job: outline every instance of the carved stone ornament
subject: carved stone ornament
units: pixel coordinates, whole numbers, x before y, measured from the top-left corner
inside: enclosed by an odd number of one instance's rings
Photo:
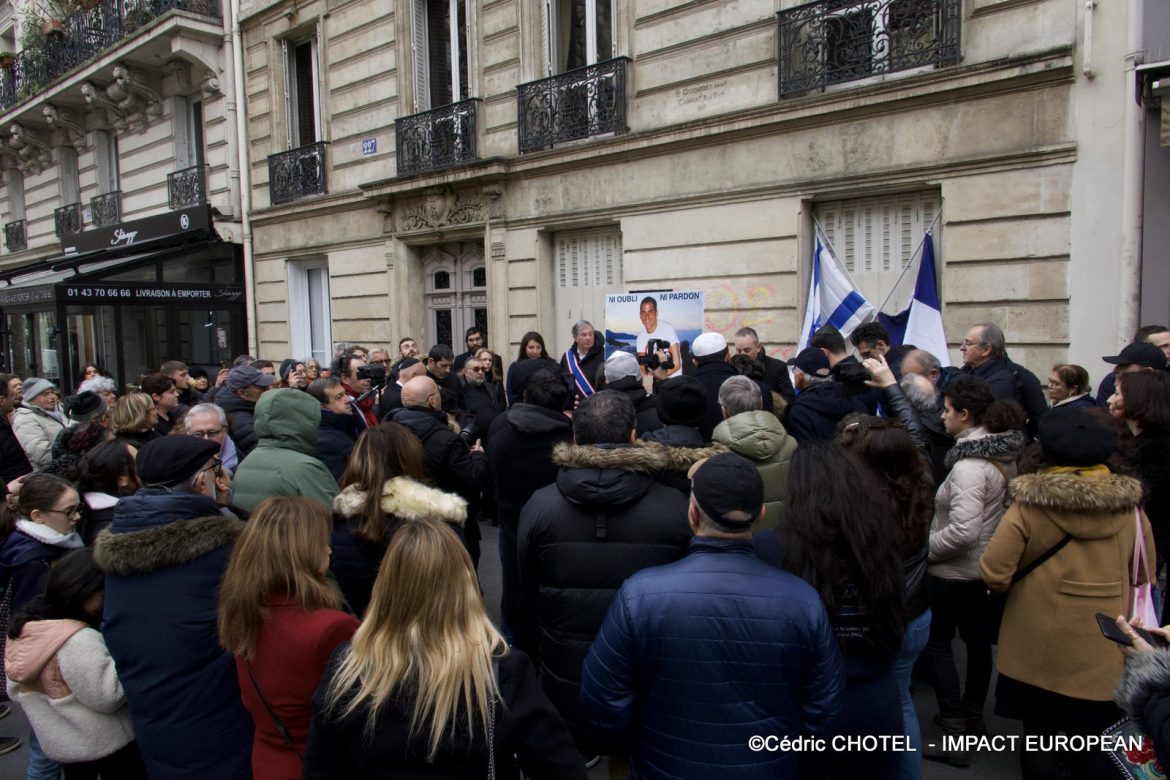
[[[64,141],[72,146],[80,154],[86,146],[86,129],[76,121],[71,111],[47,103],[42,110],[47,122],[60,136]]]
[[[458,192],[446,186],[435,187],[424,190],[421,198],[400,201],[396,208],[398,231],[405,232],[436,230],[482,223],[490,219],[502,219],[502,191],[499,185],[486,185],[478,192],[467,190]]]
[[[99,114],[104,126],[119,135],[128,131],[129,125],[126,115],[106,94],[104,89],[90,82],[86,82],[81,85],[81,92],[91,110]]]
[[[207,68],[200,83],[200,89],[205,99],[211,99],[217,96],[221,93],[221,87],[219,75],[216,71]]]
[[[39,138],[30,130],[17,123],[9,125],[7,145],[15,154],[19,161],[17,166],[24,174],[39,174],[51,163],[52,159],[50,148],[46,142]]]
[[[147,84],[147,78],[142,72],[131,69],[124,65],[120,64],[114,67],[112,73],[114,80],[106,89],[106,94],[125,115],[131,130],[138,133],[144,130],[151,120],[160,118],[163,112],[161,99],[158,93]]]

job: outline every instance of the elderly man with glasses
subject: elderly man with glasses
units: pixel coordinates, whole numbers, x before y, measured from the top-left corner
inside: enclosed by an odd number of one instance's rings
[[[486,361],[475,358],[466,361],[460,377],[465,409],[472,417],[465,429],[469,431],[471,441],[485,438],[492,421],[505,407],[498,383],[485,381],[489,367]]]
[[[214,441],[220,445],[219,457],[224,469],[233,477],[240,462],[235,444],[228,434],[227,415],[223,408],[215,404],[198,404],[188,411],[186,417],[186,430],[188,435],[198,438]]]

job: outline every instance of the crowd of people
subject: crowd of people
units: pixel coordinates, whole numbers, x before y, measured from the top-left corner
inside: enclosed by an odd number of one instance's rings
[[[1134,616],[1170,551],[1170,327],[1145,326],[1114,356],[1095,393],[1086,366],[1055,364],[1045,382],[1010,357],[1002,330],[990,321],[971,326],[960,343],[961,369],[911,345],[894,346],[880,323],[863,324],[846,337],[826,326],[788,363],[766,353],[755,330],[700,334],[682,356],[605,350],[591,322],[579,321],[559,362],[538,332],[525,333],[507,370],[480,327],[467,330],[462,352],[405,338],[391,351],[344,344],[331,364],[241,356],[214,376],[170,360],[123,393],[94,365],[68,395],[47,378],[0,375],[0,645],[8,694],[30,720],[28,778],[519,778],[572,780],[607,756],[611,778],[921,777],[923,757],[965,767],[979,758],[960,737],[987,735],[987,705],[1031,736],[1100,734],[1127,714],[1170,761],[1170,647],[1170,633]],[[1020,751],[1023,778],[1105,777],[1105,753]],[[490,619],[477,572],[482,555],[499,556],[501,620]],[[1123,652],[1102,637],[1096,614],[1109,615],[1131,641]],[[912,685],[932,685],[938,710],[916,711]],[[480,549],[484,524],[498,525],[499,551]],[[953,739],[922,743],[922,717]],[[0,756],[21,745],[0,727]],[[875,750],[849,749],[867,737],[886,740]],[[832,749],[785,749],[802,738]],[[956,662],[955,640],[965,644],[965,669]]]

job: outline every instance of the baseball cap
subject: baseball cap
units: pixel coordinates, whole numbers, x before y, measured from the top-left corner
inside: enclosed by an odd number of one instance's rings
[[[231,369],[226,382],[228,389],[233,392],[254,385],[264,387],[272,385],[276,380],[275,376],[263,373],[251,365],[242,365]]]
[[[691,348],[691,352],[694,357],[699,358],[717,354],[727,348],[727,343],[725,338],[721,334],[713,332],[706,332],[699,335],[692,344]]]
[[[1116,365],[1138,365],[1155,369],[1163,369],[1167,367],[1167,358],[1160,348],[1152,344],[1144,342],[1134,342],[1122,349],[1120,354],[1115,356],[1106,356],[1102,358],[1104,362]]]
[[[756,467],[748,460],[734,453],[727,452],[699,461],[690,469],[689,476],[692,482],[692,493],[698,505],[709,518],[728,528],[744,530],[749,529],[759,515],[764,501],[764,489],[763,482]],[[743,513],[747,519],[726,519],[731,513]]]
[[[627,377],[641,377],[641,372],[636,357],[631,353],[623,351],[615,351],[605,362],[605,377],[607,382],[614,382]]]
[[[819,348],[809,347],[800,352],[792,362],[792,365],[806,374],[813,376],[826,377],[830,374],[830,365],[827,357]]]

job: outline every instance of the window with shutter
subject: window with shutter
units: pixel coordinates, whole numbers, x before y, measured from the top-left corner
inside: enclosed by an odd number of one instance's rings
[[[556,337],[549,340],[549,351],[568,349],[572,324],[580,320],[589,320],[600,333],[604,327],[605,299],[607,295],[625,292],[623,288],[623,256],[620,230],[616,228],[558,232],[553,239],[554,262],[553,273],[554,285],[554,306],[558,323]]]
[[[412,48],[416,113],[439,107],[468,98],[470,94],[467,64],[467,12],[465,0],[412,0]]]

